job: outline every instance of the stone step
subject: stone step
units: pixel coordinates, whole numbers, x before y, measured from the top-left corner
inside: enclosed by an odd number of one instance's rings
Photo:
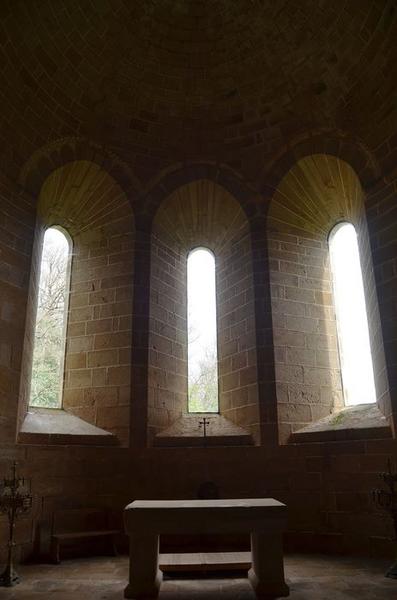
[[[211,571],[223,571],[236,570],[240,571],[247,570],[251,567],[251,552],[211,552],[207,553],[165,553],[159,555],[159,568],[164,572]]]

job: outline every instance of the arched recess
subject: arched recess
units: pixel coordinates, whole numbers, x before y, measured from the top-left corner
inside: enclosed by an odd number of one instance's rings
[[[256,191],[248,187],[246,183],[239,174],[226,165],[197,162],[193,162],[184,165],[171,167],[160,175],[149,185],[147,194],[144,198],[143,207],[144,213],[153,218],[166,197],[170,196],[179,189],[195,182],[204,180],[211,181],[226,191],[237,200],[246,213],[249,215],[252,210],[252,202],[257,201],[258,195]]]
[[[188,252],[194,247],[202,246],[214,252],[216,267],[219,386],[220,414],[233,423],[247,430],[259,440],[259,422],[252,258],[249,224],[242,208],[230,193],[219,185],[207,179],[200,179],[177,189],[164,200],[157,212],[153,224],[151,250],[151,283],[149,353],[148,428],[151,437],[168,427],[187,413],[187,302],[186,273]],[[187,433],[180,431],[181,437]]]
[[[364,194],[357,174],[347,162],[326,154],[314,154],[298,160],[281,181],[274,194],[269,208],[267,229],[272,297],[277,393],[280,437],[285,441],[291,433],[344,407],[339,361],[328,248],[328,235],[337,222],[349,221],[356,227],[364,283],[378,406],[382,414],[390,418],[391,410],[378,305],[364,204]]]
[[[265,169],[259,185],[264,195],[268,196],[269,190],[275,190],[289,171],[301,160],[309,156],[320,155],[325,155],[339,159],[350,165],[364,187],[368,189],[382,176],[379,165],[371,152],[360,139],[353,137],[344,131],[322,129],[318,131],[303,132],[289,141],[288,146],[280,148],[278,153],[271,161]]]
[[[127,444],[129,435],[130,379],[134,225],[133,214],[125,193],[112,177],[101,167],[89,161],[73,161],[55,170],[46,179],[40,191],[37,212],[35,239],[32,260],[21,388],[20,422],[26,414],[30,384],[33,337],[37,298],[38,272],[43,236],[46,228],[56,225],[63,228],[73,241],[69,306],[67,321],[63,400],[64,410],[117,436],[121,443]]]
[[[36,151],[24,165],[19,175],[18,182],[24,189],[34,196],[39,196],[40,191],[46,180],[54,171],[68,163],[80,161],[88,161],[95,164],[108,173],[111,178],[123,189],[125,193],[133,192],[132,196],[135,197],[141,190],[140,183],[131,170],[119,157],[104,146],[100,145],[85,137],[69,136],[55,140]]]

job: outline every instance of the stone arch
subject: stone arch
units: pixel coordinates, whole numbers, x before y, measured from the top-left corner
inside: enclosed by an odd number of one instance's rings
[[[127,195],[131,193],[135,198],[141,190],[142,186],[129,167],[114,153],[107,148],[83,137],[74,137],[73,136],[58,139],[37,150],[24,165],[19,174],[18,183],[27,191],[34,196],[38,196],[43,185],[52,172],[68,163],[78,161],[89,161],[105,171],[114,179]]]
[[[321,232],[327,233],[330,225],[344,219],[355,221],[359,220],[364,211],[364,193],[359,179],[354,169],[345,161],[328,154],[312,154],[296,161],[294,165],[280,182],[273,195],[267,218],[269,230],[276,229],[282,230],[286,227],[311,233]]]
[[[343,399],[328,252],[328,235],[335,224],[342,221],[352,221],[357,231],[363,272],[376,385],[378,406],[387,417],[390,413],[390,399],[385,384],[386,371],[379,313],[365,210],[365,198],[359,177],[353,167],[343,159],[322,152],[299,159],[278,184],[270,203],[267,218],[267,229],[274,335],[278,407],[281,436],[284,440],[294,431],[343,407]]]
[[[135,234],[134,217],[129,200],[117,181],[96,163],[86,160],[70,162],[52,171],[43,184],[38,197],[35,239],[32,257],[27,325],[24,350],[24,366],[21,391],[21,411],[26,411],[30,381],[32,348],[37,296],[38,275],[43,235],[47,228],[56,225],[67,231],[73,241],[73,247],[64,375],[63,408],[74,415],[116,435],[122,443],[127,444],[130,400],[131,332],[133,284],[133,255]]]
[[[187,413],[187,309],[186,266],[188,252],[192,247],[202,245],[214,252],[216,263],[219,385],[220,413],[234,424],[246,429],[259,441],[259,416],[252,258],[250,226],[245,212],[231,192],[212,180],[202,178],[178,187],[159,206],[153,222],[151,246],[151,290],[149,348],[150,359],[149,374],[148,426],[152,437]]]
[[[199,162],[175,166],[171,167],[161,174],[152,184],[149,188],[146,195],[143,199],[143,205],[145,213],[153,218],[163,201],[174,192],[180,188],[198,180],[206,180],[218,185],[231,194],[246,212],[248,216],[251,211],[250,207],[253,200],[257,198],[257,192],[249,187],[240,175],[235,171],[227,166],[214,163],[204,163]]]
[[[236,223],[242,224],[247,220],[242,208],[232,194],[225,188],[221,184],[208,179],[199,179],[180,186],[167,196],[156,212],[153,227],[155,231],[158,226],[168,231],[170,235],[174,237],[176,243],[187,248],[199,243],[211,246],[214,252],[220,250],[223,245],[228,243]]]
[[[263,195],[270,199],[282,180],[298,161],[308,156],[323,154],[338,158],[348,163],[358,176],[362,185],[366,188],[371,187],[381,176],[380,167],[374,156],[361,140],[352,137],[341,131],[316,131],[303,134],[293,140],[281,150],[264,171],[259,187]]]

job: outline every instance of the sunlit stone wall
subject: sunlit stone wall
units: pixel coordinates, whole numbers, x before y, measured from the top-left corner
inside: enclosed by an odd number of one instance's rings
[[[363,192],[358,177],[348,164],[332,156],[318,154],[301,159],[282,180],[272,199],[268,219],[268,240],[273,319],[280,440],[286,440],[291,433],[314,421],[331,414],[344,406],[340,368],[331,275],[329,261],[328,235],[336,223],[349,220],[357,229],[367,308],[378,405],[387,417],[390,401],[385,375],[385,363],[378,307],[364,206]]]
[[[122,190],[107,172],[89,161],[75,161],[54,171],[45,181],[40,194],[36,227],[36,234],[30,283],[28,315],[32,315],[25,330],[24,381],[21,391],[21,416],[26,409],[31,369],[31,354],[39,261],[43,232],[46,226],[59,225],[67,231],[72,241],[71,278],[67,320],[63,399],[63,408],[86,421],[115,434],[122,444],[127,444],[129,439],[131,364],[134,221],[131,208]]]

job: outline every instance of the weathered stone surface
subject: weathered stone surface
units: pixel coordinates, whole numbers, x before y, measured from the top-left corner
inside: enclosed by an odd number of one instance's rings
[[[215,445],[219,446],[226,445],[249,445],[253,443],[253,439],[249,432],[223,416],[218,414],[209,413],[207,414],[188,414],[184,415],[169,427],[157,435],[154,441],[155,446],[198,446]],[[204,435],[202,423],[204,416],[208,422],[206,429],[206,438]]]
[[[390,554],[391,525],[374,511],[369,491],[379,485],[377,474],[397,452],[395,438],[373,439],[374,428],[360,430],[362,438],[285,444],[292,433],[342,407],[326,236],[337,220],[352,219],[358,231],[380,412],[388,419],[395,436],[397,417],[397,245],[396,241],[397,137],[396,19],[393,1],[282,2],[167,0],[160,2],[1,2],[0,221],[0,477],[8,473],[13,460],[18,460],[23,474],[31,478],[36,498],[32,514],[21,520],[21,558],[46,548],[54,506],[110,506],[119,514],[131,497],[195,497],[202,482],[214,481],[223,497],[273,495],[290,505],[289,540],[310,551]],[[116,434],[124,448],[15,443],[28,403],[42,227],[56,223],[70,230],[74,243],[64,403],[69,411]],[[184,297],[185,257],[194,231],[201,234],[200,243],[213,243],[219,255],[220,359],[222,411],[254,435],[257,447],[151,449],[148,443],[160,429],[168,427],[186,406],[186,309]],[[365,585],[355,595],[372,597],[378,594],[365,573]],[[171,237],[154,241],[152,235],[160,221]],[[7,539],[1,523],[0,554],[4,559]],[[40,592],[37,584],[22,590],[29,599]],[[322,581],[310,589],[315,599],[324,592]],[[327,596],[341,594],[339,579]],[[82,596],[98,595],[84,584]],[[309,598],[307,586],[295,593]]]

